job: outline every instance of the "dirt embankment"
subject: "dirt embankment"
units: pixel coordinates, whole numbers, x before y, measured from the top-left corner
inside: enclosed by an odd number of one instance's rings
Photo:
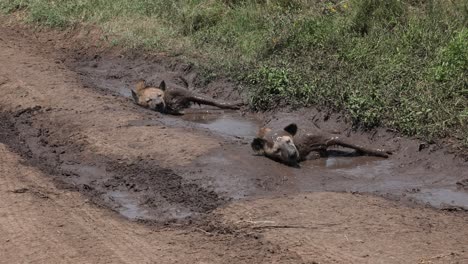
[[[198,90],[224,100],[237,100],[241,95],[232,84],[220,79],[203,86],[193,67],[161,55],[149,58],[125,56],[112,50],[79,46],[85,38],[98,42],[96,32],[85,35],[50,32],[35,33],[26,28],[0,26],[0,99],[2,178],[0,194],[6,202],[0,209],[0,220],[10,227],[0,230],[9,242],[3,245],[8,261],[19,256],[15,251],[18,245],[34,243],[36,251],[18,262],[48,259],[42,252],[46,247],[57,253],[49,258],[80,262],[80,257],[92,254],[86,261],[101,263],[106,256],[118,258],[124,263],[139,263],[160,260],[164,262],[184,262],[195,259],[200,263],[273,263],[408,262],[435,263],[462,262],[468,258],[464,246],[468,244],[466,231],[467,217],[466,164],[432,145],[398,137],[383,129],[372,135],[350,130],[340,116],[308,110],[259,116],[206,109],[192,109],[193,113],[183,118],[168,117],[137,107],[128,97],[129,89],[135,80],[143,77],[155,83],[165,78],[171,84]],[[388,160],[366,157],[346,157],[336,156],[304,163],[300,170],[287,167],[264,158],[253,156],[248,144],[260,122],[276,127],[293,121],[306,130],[315,127],[326,130],[336,130],[361,142],[392,148],[396,154]],[[129,218],[156,221],[154,229],[125,221],[106,211],[85,203],[85,199],[114,210]],[[407,202],[426,203],[456,212],[440,211],[364,195],[328,191],[375,194]],[[179,228],[174,224],[163,230],[159,224],[179,221],[189,224]],[[122,245],[116,241],[135,241]]]

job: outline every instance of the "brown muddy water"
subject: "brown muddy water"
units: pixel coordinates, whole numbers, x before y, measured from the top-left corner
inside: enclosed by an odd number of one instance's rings
[[[453,187],[457,177],[440,171],[431,173],[427,171],[403,170],[391,159],[363,156],[333,156],[302,162],[300,168],[293,168],[275,162],[263,157],[254,156],[247,147],[239,147],[231,148],[229,152],[221,151],[208,157],[204,157],[196,161],[196,165],[203,168],[203,174],[212,176],[212,184],[217,187],[216,190],[236,199],[258,196],[271,195],[278,195],[302,192],[327,191],[369,193],[385,196],[389,198],[425,204],[438,208],[451,208],[468,209],[468,192]]]
[[[261,122],[255,117],[247,115],[243,115],[231,110],[220,110],[205,108],[192,108],[187,110],[183,116],[177,117],[167,116],[165,121],[163,123],[170,125],[189,126],[200,129],[205,129],[222,136],[232,137],[240,139],[252,139],[256,134]],[[146,126],[161,125],[161,120],[134,120],[128,123],[129,126]]]

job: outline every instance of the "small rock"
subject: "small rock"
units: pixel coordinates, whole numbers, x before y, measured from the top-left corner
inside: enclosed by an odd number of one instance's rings
[[[421,151],[424,149],[425,149],[429,147],[429,144],[427,143],[421,143],[419,146],[418,150]]]
[[[11,192],[16,193],[24,193],[30,190],[27,188],[18,188],[20,189],[16,189]]]

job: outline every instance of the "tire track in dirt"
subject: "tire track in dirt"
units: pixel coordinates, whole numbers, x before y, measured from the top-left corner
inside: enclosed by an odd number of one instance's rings
[[[273,254],[267,252],[268,248],[249,238],[244,239],[227,235],[206,235],[188,230],[160,229],[154,230],[136,223],[132,223],[94,206],[86,201],[79,193],[56,189],[51,181],[34,168],[23,166],[20,158],[8,151],[7,147],[0,143],[0,155],[1,159],[0,198],[2,202],[0,209],[0,237],[5,240],[0,245],[1,256],[0,263],[145,263],[270,263],[276,259],[285,259],[284,263],[298,263],[298,258],[283,251]]]
[[[10,135],[19,134],[21,138],[17,140],[13,137],[8,140],[2,140],[28,156],[31,162],[40,168],[55,175],[58,182],[66,183],[65,187],[79,190],[87,194],[94,202],[108,206],[118,210],[120,201],[113,200],[113,192],[124,192],[133,197],[143,206],[148,207],[148,210],[156,210],[151,214],[158,215],[160,220],[178,218],[172,211],[163,211],[172,208],[178,208],[187,215],[208,212],[223,203],[223,199],[212,191],[204,189],[193,182],[184,182],[183,178],[170,170],[161,167],[155,162],[139,159],[135,160],[122,158],[120,155],[115,158],[110,155],[101,155],[93,151],[86,150],[86,146],[77,142],[84,140],[77,132],[78,140],[74,137],[75,130],[73,125],[65,123],[60,116],[54,114],[54,110],[48,110],[44,111],[39,108],[34,110],[0,115],[3,123],[11,128],[9,132],[3,132]],[[61,128],[51,132],[51,126]],[[27,144],[21,144],[22,137]]]
[[[93,222],[95,226],[102,226],[102,219],[96,217],[88,211],[78,209],[78,212],[72,211],[62,211],[67,205],[58,197],[50,197],[51,193],[43,190],[37,190],[36,186],[40,186],[40,182],[36,181],[31,181],[29,177],[21,177],[21,185],[26,184],[26,191],[24,195],[31,196],[28,200],[32,201],[31,207],[46,207],[48,212],[54,214],[64,213],[68,221],[64,225],[61,220],[56,221],[52,220],[51,226],[59,227],[57,232],[62,233],[60,230],[65,225],[78,222],[76,225],[80,231],[80,233],[93,234],[94,238],[89,239],[95,240],[112,251],[105,255],[114,255],[119,257],[114,259],[110,258],[108,262],[115,263],[119,262],[126,263],[132,262],[143,263],[151,261],[142,254],[145,252],[150,252],[151,248],[137,239],[132,237],[118,237],[112,234],[122,233],[122,227],[111,221],[106,224],[111,226],[108,228],[113,231],[110,236],[101,230],[96,230],[91,226],[80,224],[77,220],[85,215],[87,216],[88,220]],[[59,244],[59,240],[55,236],[45,235],[41,232],[44,228],[42,223],[36,219],[37,216],[34,211],[25,210],[25,212],[17,212],[13,210],[12,214],[9,218],[17,220],[17,225],[15,229],[26,227],[28,228],[23,235],[40,238],[40,241],[34,241],[33,248],[39,248],[45,244],[45,247],[50,248]],[[136,246],[135,250],[139,258],[133,257],[129,260],[126,253],[124,253],[127,249]],[[74,239],[69,239],[78,236],[78,234],[64,234],[68,239],[60,242],[68,245],[74,243]],[[41,250],[33,251],[29,246],[30,255],[38,255]],[[80,255],[75,251],[71,252],[67,250],[67,255]],[[36,258],[42,258],[45,260],[49,257],[40,255]],[[22,190],[17,186],[13,186],[13,190]],[[71,259],[60,256],[69,262]],[[41,198],[37,202],[37,197]],[[29,213],[25,217],[24,213]],[[6,175],[12,175],[7,172]],[[54,188],[50,185],[49,188]],[[50,241],[45,239],[46,238],[50,239]]]
[[[5,201],[7,211],[2,212],[7,215],[7,224],[10,225],[9,230],[15,231],[16,235],[10,238],[10,242],[15,243],[15,247],[18,245],[27,245],[27,247],[20,247],[20,252],[28,253],[23,256],[31,262],[37,262],[46,263],[48,259],[62,259],[69,264],[74,256],[79,256],[78,251],[66,245],[73,240],[73,235],[67,240],[59,240],[61,236],[60,226],[74,224],[75,217],[62,207],[53,201],[57,198],[63,198],[55,195],[46,195],[36,188],[42,187],[38,181],[31,180],[31,176],[34,172],[27,170],[19,170],[20,165],[16,163],[10,153],[8,153],[6,149],[2,144],[1,149],[2,163],[7,170],[2,170],[2,175],[7,176],[1,179],[7,183],[7,189],[1,188],[0,193],[7,195],[9,197],[2,197],[2,201]],[[58,215],[62,214],[63,218],[52,219],[43,215],[42,209],[49,215]],[[15,205],[21,201],[24,202],[18,206],[10,205],[7,203],[13,201]],[[12,176],[17,175],[17,179],[7,179]],[[52,251],[58,255],[53,255],[44,249]],[[17,171],[9,171],[8,168],[16,168]],[[15,259],[7,257],[7,263]],[[83,233],[88,233],[90,230],[82,230]],[[49,185],[48,188],[53,189],[53,185]],[[59,210],[55,210],[58,206]]]

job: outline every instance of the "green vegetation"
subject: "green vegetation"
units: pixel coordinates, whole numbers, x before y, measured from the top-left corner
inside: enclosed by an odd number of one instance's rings
[[[394,128],[407,135],[416,135],[428,139],[449,136],[456,137],[468,144],[468,2],[464,0],[346,0],[342,1],[270,0],[72,0],[0,0],[0,8],[6,12],[22,11],[30,21],[53,27],[65,27],[89,22],[102,27],[111,38],[112,43],[132,48],[156,49],[183,55],[211,71],[236,77],[247,85],[246,93],[252,108],[261,110],[285,104],[296,106],[313,105],[329,107],[347,113],[354,123],[367,128],[382,125]]]

